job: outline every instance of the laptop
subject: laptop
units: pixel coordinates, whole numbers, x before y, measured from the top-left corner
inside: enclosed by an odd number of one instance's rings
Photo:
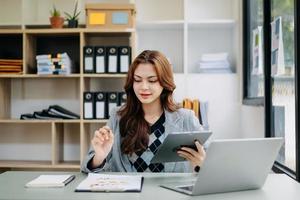
[[[283,138],[253,138],[251,139],[242,139],[220,140],[212,141],[208,148],[205,161],[202,166],[195,182],[186,184],[182,182],[178,183],[168,183],[160,186],[162,187],[190,195],[198,195],[248,190],[261,188],[264,184],[279,151],[279,150],[283,143]]]

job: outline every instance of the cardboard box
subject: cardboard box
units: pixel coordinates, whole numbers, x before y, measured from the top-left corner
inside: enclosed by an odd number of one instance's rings
[[[136,13],[134,4],[111,4],[95,3],[93,4],[86,4],[86,24],[87,28],[97,28],[118,29],[135,28],[135,13]]]

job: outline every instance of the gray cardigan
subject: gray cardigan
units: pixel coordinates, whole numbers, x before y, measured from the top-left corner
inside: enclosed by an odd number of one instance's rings
[[[122,154],[121,149],[121,138],[119,128],[119,123],[120,117],[116,114],[119,108],[112,110],[110,118],[107,124],[112,130],[114,134],[114,143],[112,149],[108,155],[105,163],[103,167],[94,169],[91,171],[87,166],[90,160],[94,157],[95,153],[93,149],[91,148],[88,153],[83,162],[81,167],[81,171],[85,173],[94,172],[100,172],[104,171],[115,172],[136,172],[135,168],[130,163],[127,155]],[[174,132],[185,131],[196,131],[201,129],[201,126],[198,119],[197,119],[192,110],[191,110],[181,108],[174,112],[170,112],[165,109],[165,135],[170,134]],[[189,162],[185,161],[183,162],[175,162],[165,163],[164,168],[165,172],[192,172]]]

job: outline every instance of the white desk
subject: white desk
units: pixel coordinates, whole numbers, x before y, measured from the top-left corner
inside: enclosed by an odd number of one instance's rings
[[[159,185],[168,182],[192,180],[196,177],[192,174],[180,174],[176,173],[172,174],[162,173],[156,174],[146,173],[142,174],[145,178],[143,188],[141,193],[83,193],[73,192],[76,187],[86,176],[85,174],[70,172],[76,175],[76,178],[64,188],[24,188],[25,184],[36,177],[41,174],[58,174],[69,173],[67,172],[21,172],[11,171],[0,174],[0,199],[10,200],[11,199],[21,200],[32,199],[48,200],[52,199],[63,200],[113,200],[117,199],[134,200],[140,199],[143,200],[158,200],[162,199],[179,200],[195,199],[204,200],[295,200],[300,198],[300,184],[285,175],[274,174],[270,174],[263,188],[259,190],[251,190],[247,191],[198,196],[193,197],[159,187]]]

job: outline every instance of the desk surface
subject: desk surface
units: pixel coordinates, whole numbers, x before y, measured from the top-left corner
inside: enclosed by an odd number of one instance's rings
[[[160,199],[185,200],[189,199],[214,200],[242,200],[280,200],[284,199],[293,200],[299,199],[300,193],[300,184],[285,175],[275,174],[270,174],[263,188],[259,190],[253,190],[238,192],[215,194],[209,195],[195,196],[193,197],[159,187],[160,184],[169,182],[195,180],[195,175],[191,174],[167,173],[159,173],[155,174],[149,173],[142,174],[145,178],[143,188],[141,193],[83,193],[73,192],[76,187],[86,176],[85,174],[77,173],[71,173],[76,175],[76,179],[63,188],[24,188],[24,185],[31,180],[42,174],[65,174],[69,172],[22,172],[10,171],[0,174],[0,199],[21,199],[23,200],[28,199],[35,200],[33,199],[48,200],[52,199],[67,200],[78,200],[76,199],[95,200],[103,199],[110,200],[120,199],[135,200],[139,199],[146,200],[156,200]]]

